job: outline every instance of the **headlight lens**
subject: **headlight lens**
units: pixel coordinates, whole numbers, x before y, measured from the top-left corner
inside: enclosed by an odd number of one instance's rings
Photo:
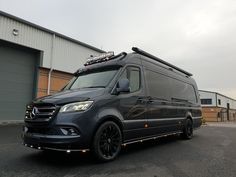
[[[62,107],[61,106],[60,112],[73,112],[80,111],[84,111],[90,107],[92,105],[93,101],[86,101],[82,102],[79,102],[67,104]]]

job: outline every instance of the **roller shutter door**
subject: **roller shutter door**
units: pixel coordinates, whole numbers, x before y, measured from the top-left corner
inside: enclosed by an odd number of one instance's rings
[[[17,47],[14,45],[7,43],[7,44],[0,41],[0,121],[17,120],[23,120],[25,112],[25,105],[31,101],[34,96],[35,76],[36,65],[38,62],[38,55],[36,51],[28,49],[21,47]]]

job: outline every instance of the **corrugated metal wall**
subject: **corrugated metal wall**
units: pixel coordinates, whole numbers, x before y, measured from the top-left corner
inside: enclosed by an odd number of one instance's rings
[[[200,99],[212,99],[212,104],[207,105],[203,105],[201,106],[208,107],[216,106],[216,94],[211,92],[209,92],[199,91],[200,97]]]
[[[95,55],[100,53],[96,52],[95,52],[90,49],[85,47],[69,41],[60,37],[56,36],[54,43],[54,55],[53,66],[58,70],[70,72],[73,72],[83,65],[87,59],[90,55]]]
[[[231,104],[230,105],[230,109],[235,109],[236,111],[236,101],[233,100],[223,96],[224,95],[221,95],[217,94],[217,99],[220,99],[221,100],[221,104],[217,106],[227,108],[227,103]]]
[[[0,29],[1,27],[0,34],[0,39],[1,39],[18,44],[32,48],[39,50],[44,51],[43,61],[43,65],[46,67],[50,67],[51,46],[52,44],[52,35],[43,31],[34,28],[11,19],[3,16],[0,16]],[[19,35],[14,37],[13,33],[13,29],[15,29],[19,30]]]
[[[216,106],[220,107],[227,108],[227,103],[231,104],[230,105],[230,109],[235,109],[236,111],[236,101],[225,96],[211,92],[199,91],[200,97],[202,99],[212,99],[212,104],[206,105],[201,105],[204,107],[216,107]],[[219,99],[221,100],[221,104],[219,106],[218,102],[218,98]],[[217,106],[216,104],[217,101]]]
[[[78,44],[72,41],[63,38],[59,36],[55,36],[54,40],[53,34],[36,28],[26,24],[24,24],[13,19],[0,15],[0,39],[1,39],[18,44],[39,50],[43,51],[43,60],[42,67],[51,68],[50,62],[53,56],[53,64],[52,68],[58,70],[69,72],[73,72],[83,65],[86,59],[91,55],[95,55],[99,54],[99,52]],[[13,36],[13,29],[19,30],[18,36]],[[52,47],[53,43],[55,45]],[[51,52],[53,48],[53,53]]]

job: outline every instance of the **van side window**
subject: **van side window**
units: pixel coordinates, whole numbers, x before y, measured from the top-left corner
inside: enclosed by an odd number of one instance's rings
[[[152,97],[169,100],[171,99],[171,94],[170,90],[171,86],[169,77],[167,77],[158,73],[148,70],[145,71],[146,76],[147,86],[149,95]]]
[[[123,73],[122,72],[121,78],[127,78],[130,82],[130,92],[134,92],[139,90],[140,88],[140,69],[136,67],[132,67],[131,66],[127,67]]]
[[[193,103],[196,103],[196,96],[193,86],[189,84],[175,79],[170,79],[173,81],[171,81],[173,85],[172,86],[173,90],[172,88],[172,97],[175,98],[186,100]]]
[[[189,101],[189,102],[196,103],[197,101],[196,94],[193,86],[189,84],[179,80],[160,74],[146,69],[145,72],[149,96],[159,99],[171,100],[172,98]]]

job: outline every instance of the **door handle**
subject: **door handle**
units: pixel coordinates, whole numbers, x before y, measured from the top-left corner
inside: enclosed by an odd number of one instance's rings
[[[155,101],[150,97],[141,97],[137,99],[139,102],[143,103],[147,102],[145,103],[152,103]]]
[[[149,96],[148,98],[147,96],[147,103],[153,103],[154,102],[153,98]]]
[[[155,101],[151,99],[150,99],[146,102],[149,103],[153,103]]]
[[[141,97],[137,99],[138,102],[145,103],[146,101],[146,99],[145,98],[141,98]]]

